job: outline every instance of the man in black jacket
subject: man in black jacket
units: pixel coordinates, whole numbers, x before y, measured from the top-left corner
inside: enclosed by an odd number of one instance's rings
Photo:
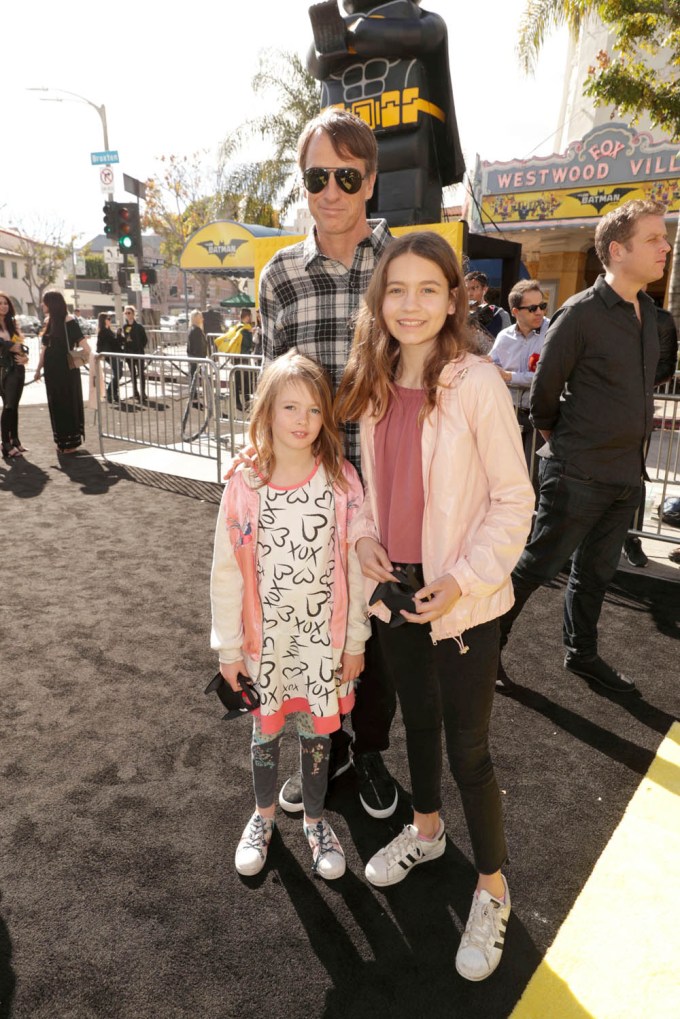
[[[134,354],[144,354],[147,344],[147,335],[143,326],[136,321],[136,308],[129,304],[124,310],[125,323],[121,332],[124,352]],[[131,359],[128,363],[132,377],[133,385],[133,397],[143,403],[146,403],[146,388],[144,360]]]
[[[600,220],[595,235],[595,248],[605,271],[591,287],[569,299],[552,320],[533,382],[530,402],[531,420],[550,446],[539,467],[540,498],[532,535],[512,575],[516,603],[501,620],[501,646],[505,646],[513,623],[534,590],[555,577],[573,553],[572,564],[565,596],[563,630],[566,669],[617,694],[635,691],[635,685],[598,656],[597,625],[607,587],[614,576],[632,515],[640,500],[645,444],[652,430],[654,382],[660,353],[655,306],[642,288],[663,275],[668,252],[663,205],[635,199],[617,208]],[[501,665],[498,679],[502,686],[509,682]]]

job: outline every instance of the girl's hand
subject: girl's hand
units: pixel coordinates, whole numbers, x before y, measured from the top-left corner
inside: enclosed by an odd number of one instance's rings
[[[360,565],[362,574],[367,578],[380,582],[397,580],[392,571],[392,564],[385,549],[376,541],[369,537],[363,537],[356,542],[356,552]]]
[[[341,669],[342,667],[341,680],[343,684],[358,679],[364,669],[364,654],[351,654],[347,652],[343,652],[341,660]]]
[[[405,610],[401,610],[402,616],[410,622],[422,624],[431,622],[450,612],[462,594],[459,584],[450,574],[445,574],[418,591],[414,596],[417,603],[416,613],[411,613]]]
[[[238,681],[238,674],[248,675],[247,669],[244,661],[241,659],[232,663],[220,663],[220,673],[232,689],[237,692],[241,692],[241,687]]]
[[[249,445],[241,450],[236,456],[223,478],[226,481],[230,480],[238,466],[244,464],[253,470],[255,466],[256,451],[254,445]]]

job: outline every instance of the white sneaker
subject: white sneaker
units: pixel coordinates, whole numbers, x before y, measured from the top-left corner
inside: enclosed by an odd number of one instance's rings
[[[345,873],[346,865],[344,853],[336,836],[328,822],[322,817],[314,826],[310,826],[303,822],[303,829],[312,850],[313,860],[312,871],[327,880],[339,878]]]
[[[456,957],[456,969],[461,976],[472,981],[480,981],[488,977],[497,968],[503,952],[505,933],[511,909],[510,893],[504,876],[505,902],[501,902],[484,890],[474,895],[468,921]]]
[[[417,829],[412,825],[406,825],[400,834],[370,859],[365,869],[365,876],[371,884],[382,887],[396,884],[403,880],[415,865],[440,857],[445,852],[446,844],[444,823],[440,820],[440,828],[432,841],[419,838]]]
[[[266,819],[255,810],[244,830],[235,853],[235,868],[240,875],[252,876],[258,874],[264,866],[269,845],[276,822],[272,819]]]

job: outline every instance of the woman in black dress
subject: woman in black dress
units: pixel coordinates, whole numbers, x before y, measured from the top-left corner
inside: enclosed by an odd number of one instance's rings
[[[76,319],[69,315],[63,295],[57,291],[47,291],[43,297],[43,310],[48,317],[42,335],[42,344],[39,363],[34,379],[39,380],[44,369],[45,381],[53,433],[58,453],[74,453],[85,437],[83,399],[79,368],[71,368],[67,351],[81,345],[89,354],[89,348]]]
[[[7,294],[0,292],[0,395],[3,405],[0,421],[2,448],[2,456],[8,459],[19,457],[26,451],[19,440],[18,431],[18,408],[24,386],[25,372],[24,365],[28,359],[24,351],[21,334],[16,322],[14,307],[10,298]]]
[[[98,354],[107,353],[117,354],[122,353],[122,345],[119,337],[111,328],[111,312],[100,312],[98,318],[98,328],[96,350]],[[111,377],[107,387],[107,401],[110,403],[119,401],[119,382],[122,359],[115,357],[109,360],[111,371]]]

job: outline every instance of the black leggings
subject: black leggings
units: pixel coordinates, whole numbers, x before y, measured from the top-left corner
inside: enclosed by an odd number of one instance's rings
[[[3,408],[0,417],[0,427],[2,443],[8,447],[19,445],[18,424],[18,408],[24,386],[25,376],[25,370],[23,365],[16,365],[8,369],[0,369],[0,393],[3,403]]]
[[[459,789],[470,836],[476,868],[482,874],[495,873],[507,859],[500,792],[497,784],[489,751],[488,737],[499,651],[499,625],[497,619],[464,631],[462,640],[468,649],[463,655],[456,640],[448,638],[432,644],[430,626],[408,623],[393,629],[378,621],[377,633],[386,673],[398,696],[405,728],[414,810],[425,815],[441,809],[442,756],[441,731],[443,721],[450,769]]]

